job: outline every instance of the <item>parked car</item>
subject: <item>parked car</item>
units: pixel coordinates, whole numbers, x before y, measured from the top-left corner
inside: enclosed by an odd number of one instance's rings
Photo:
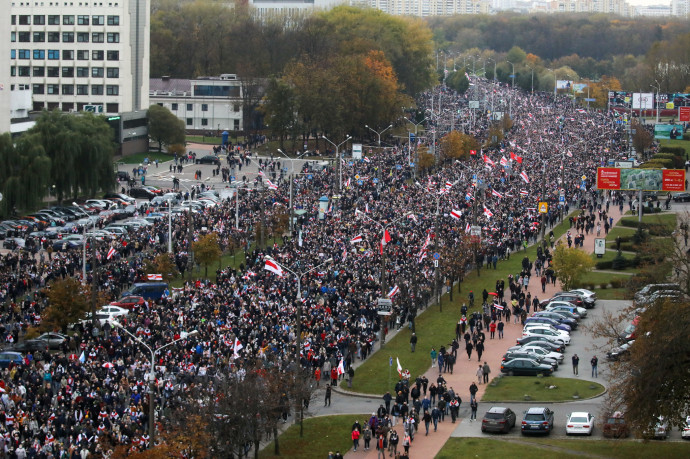
[[[145,302],[144,298],[140,296],[130,295],[122,298],[116,301],[109,303],[112,305],[121,307],[130,310],[140,307],[144,306]]]
[[[527,344],[534,345],[546,348],[556,352],[563,352],[566,346],[561,342],[557,342],[555,338],[535,335],[536,336],[524,336],[517,339],[516,343],[521,346]]]
[[[518,348],[518,351],[535,353],[543,357],[549,358],[561,362],[564,360],[564,354],[559,352],[552,351],[543,347],[529,344]],[[516,349],[510,348],[508,352],[514,351]]]
[[[550,434],[554,426],[554,413],[549,408],[543,407],[532,407],[524,412],[524,416],[521,425],[521,431],[523,435],[537,433]]]
[[[24,361],[24,357],[21,353],[13,351],[4,351],[0,353],[0,368],[6,369],[12,364],[18,365],[22,365]]]
[[[507,433],[516,425],[516,415],[510,408],[502,407],[493,407],[488,410],[482,419],[481,432],[496,432]]]
[[[672,199],[676,202],[690,202],[690,192],[677,192],[672,195]]]
[[[566,422],[566,435],[584,434],[591,436],[594,428],[594,416],[588,412],[573,412],[568,415]]]
[[[659,284],[649,284],[644,287],[640,290],[634,295],[634,301],[637,305],[637,303],[642,302],[655,292],[662,290],[674,290],[681,291],[679,283],[661,283]]]
[[[546,324],[550,325],[559,330],[562,330],[567,332],[571,332],[572,328],[568,325],[556,320],[547,317],[541,316],[533,316],[526,319],[525,324],[539,323],[540,324]]]
[[[127,183],[130,179],[130,176],[128,172],[124,171],[117,171],[115,175],[116,175],[116,179],[118,182],[121,181],[127,181]]]
[[[41,339],[31,339],[15,343],[6,349],[7,350],[24,353],[44,352],[48,351],[49,347],[49,343]]]
[[[139,187],[134,187],[129,190],[129,195],[134,198],[141,199],[146,199],[150,201],[154,196],[155,198],[155,194],[149,190]]]
[[[106,305],[97,310],[95,315],[100,324],[103,325],[111,320],[119,317],[128,315],[129,311],[126,309],[118,306],[110,305]],[[83,325],[89,323],[91,320],[91,313],[87,313],[84,319],[80,323]]]
[[[105,193],[104,198],[107,199],[117,198],[129,203],[130,204],[135,204],[136,201],[132,197],[122,193],[110,192],[109,193]]]
[[[553,371],[557,370],[558,366],[558,362],[556,359],[548,358],[542,355],[533,352],[522,350],[517,350],[515,351],[510,351],[505,354],[502,359],[503,363],[504,362],[512,360],[519,358],[530,359],[536,361],[537,363],[551,366]]]
[[[570,343],[570,335],[566,332],[559,330],[547,325],[537,324],[526,324],[523,330],[523,336],[541,336],[552,337],[555,341],[559,341],[567,345]]]
[[[195,163],[198,164],[205,164],[220,165],[220,158],[214,155],[207,155],[200,158],[196,158]]]
[[[686,440],[690,440],[690,416],[686,416],[685,424],[681,432],[681,438]]]
[[[618,361],[622,357],[626,355],[630,352],[630,348],[635,341],[636,340],[632,340],[612,349],[606,353],[606,359],[610,361]]]
[[[606,418],[606,420],[603,425],[603,436],[607,438],[624,438],[629,436],[630,432],[629,427],[625,421],[624,417],[622,413],[616,410],[613,414]]]
[[[577,289],[573,289],[566,293],[575,293],[585,298],[591,299],[593,303],[596,303],[597,299],[596,293],[586,289],[581,288]]]
[[[542,317],[550,319],[559,323],[569,325],[572,331],[577,328],[578,324],[577,320],[575,319],[553,311],[540,311],[534,313],[532,317]]]
[[[57,333],[49,332],[41,335],[36,338],[47,342],[50,349],[59,349],[63,343],[69,339],[67,336]]]
[[[670,433],[668,427],[668,423],[663,416],[659,416],[653,427],[649,430],[645,432],[645,437],[650,437],[654,439],[659,439],[664,440],[668,438]]]
[[[541,364],[534,360],[525,358],[518,358],[501,363],[501,372],[509,375],[510,376],[538,376],[536,375],[550,376],[553,371],[553,366],[546,364]]]
[[[553,302],[550,302],[541,309],[548,311],[567,311],[579,318],[579,319],[586,318],[587,314],[587,310],[581,307],[577,307],[567,302],[557,301]]]
[[[637,306],[647,307],[655,304],[660,301],[667,300],[671,302],[680,302],[686,299],[685,295],[682,291],[676,290],[659,290],[642,300],[636,303]]]

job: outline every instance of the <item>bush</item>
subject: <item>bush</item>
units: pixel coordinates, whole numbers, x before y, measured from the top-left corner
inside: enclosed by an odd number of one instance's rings
[[[627,259],[619,253],[612,261],[612,269],[617,270],[622,270],[627,268],[630,264],[629,260]]]
[[[686,155],[685,154],[685,150],[683,147],[675,146],[661,146],[659,150],[660,153],[671,153],[675,155],[682,156]],[[684,138],[685,140],[685,136],[684,134]]]
[[[609,260],[610,261],[603,261],[597,262],[594,267],[598,270],[608,270],[612,269],[612,265],[613,261]]]
[[[612,279],[610,282],[612,288],[620,288],[624,286],[625,282],[625,280],[623,279]]]
[[[670,236],[673,230],[666,227],[657,223],[639,222],[635,219],[629,218],[624,218],[620,220],[620,225],[631,228],[640,228],[644,229],[648,231],[650,235],[655,236]]]
[[[683,134],[683,140],[688,141],[690,141],[690,132],[688,132]]]

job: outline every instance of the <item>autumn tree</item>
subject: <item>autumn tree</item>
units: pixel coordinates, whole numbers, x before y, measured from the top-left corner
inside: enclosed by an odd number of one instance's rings
[[[466,273],[466,268],[472,260],[473,256],[470,240],[461,236],[457,236],[446,242],[440,249],[441,261],[440,265],[441,271],[445,277],[449,280],[451,288],[449,294],[451,303],[453,300],[453,284],[458,281],[458,291],[460,291],[460,283],[463,279]]]
[[[589,97],[595,99],[595,102],[590,103],[595,107],[600,108],[606,108],[608,104],[608,95],[609,91],[621,91],[621,83],[617,78],[604,75],[598,82],[590,82],[590,90]]]
[[[79,321],[84,318],[85,314],[91,309],[91,295],[89,286],[84,286],[75,278],[57,279],[51,283],[47,294],[49,302],[49,305],[43,314],[41,327],[45,330],[57,330],[66,331],[68,325]]]
[[[644,152],[651,147],[654,140],[652,134],[646,127],[646,126],[639,122],[638,119],[634,119],[630,127],[634,130],[633,139],[633,144],[636,150],[640,155],[644,156]]]
[[[176,278],[179,272],[171,254],[167,253],[162,253],[151,259],[147,259],[144,261],[145,265],[145,272],[148,274],[161,274],[164,282],[169,283]]]
[[[417,152],[418,164],[419,170],[426,173],[434,166],[435,162],[434,155],[430,153],[428,147],[418,147]]]
[[[158,143],[158,151],[161,152],[163,145],[167,146],[172,145],[183,145],[185,141],[185,127],[184,122],[176,117],[171,111],[164,107],[157,104],[154,104],[149,107],[147,114],[148,118],[148,128],[149,136],[154,142]]]
[[[589,254],[577,248],[568,248],[564,243],[559,243],[554,252],[552,266],[557,278],[560,280],[563,290],[569,290],[575,287],[581,276],[590,271],[594,266],[594,262]]]
[[[193,249],[196,260],[199,264],[203,265],[205,269],[204,277],[208,277],[208,267],[213,263],[219,262],[222,255],[222,252],[220,247],[218,233],[214,232],[203,235],[201,235],[197,241],[193,243]]]
[[[462,136],[458,131],[451,131],[440,140],[440,145],[441,155],[444,160],[449,161],[456,159],[465,158],[465,153],[464,144]]]

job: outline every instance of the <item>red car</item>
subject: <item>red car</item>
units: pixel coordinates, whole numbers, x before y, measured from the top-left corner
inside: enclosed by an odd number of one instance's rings
[[[144,298],[140,296],[125,296],[119,300],[109,303],[112,305],[121,307],[130,310],[139,308],[144,306],[145,302]]]

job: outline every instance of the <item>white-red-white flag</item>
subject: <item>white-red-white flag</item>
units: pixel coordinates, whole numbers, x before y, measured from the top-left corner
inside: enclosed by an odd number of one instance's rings
[[[388,244],[391,240],[391,238],[390,234],[387,229],[384,229],[384,232],[381,241],[381,245],[384,246]]]
[[[345,373],[344,363],[345,362],[341,359],[337,368],[337,373],[339,376]]]
[[[503,198],[503,195],[499,192],[494,189],[493,188],[491,194],[499,198]]]
[[[500,165],[503,166],[504,166],[508,165],[508,161],[506,157],[505,159],[505,156],[502,156],[500,161]]]
[[[448,189],[452,188],[453,184],[450,182],[446,181],[445,184],[446,189]]]
[[[485,206],[484,207],[483,212],[487,217],[488,218],[492,218],[493,216],[493,214],[490,209]]]
[[[403,370],[398,357],[396,357],[397,369],[398,372],[400,377],[402,377],[402,372]]]
[[[526,172],[524,171],[522,171],[520,175],[520,176],[525,182],[526,183],[530,183],[530,180]]]
[[[148,273],[147,278],[149,281],[161,281],[163,280],[162,275],[163,274],[149,274]]]
[[[455,219],[460,219],[462,212],[459,210],[452,209],[450,213],[450,216]]]
[[[116,251],[113,247],[110,247],[110,248],[107,254],[107,258],[108,260],[112,258],[117,252]]]
[[[527,190],[522,190],[521,188],[520,193],[520,195],[526,196],[530,194],[529,193]]]
[[[283,277],[283,270],[273,259],[267,258],[265,260],[265,270],[267,270],[274,273],[279,276]]]
[[[469,222],[466,225],[465,229],[465,233],[469,233],[471,230],[471,226]]]
[[[351,245],[352,244],[355,244],[363,241],[363,237],[362,234],[358,234],[350,240]]]
[[[388,296],[388,298],[391,298],[398,293],[399,293],[400,290],[398,286],[396,285],[389,291]]]
[[[273,190],[277,190],[278,188],[278,186],[276,185],[268,179],[266,179],[267,184],[269,189]]]

